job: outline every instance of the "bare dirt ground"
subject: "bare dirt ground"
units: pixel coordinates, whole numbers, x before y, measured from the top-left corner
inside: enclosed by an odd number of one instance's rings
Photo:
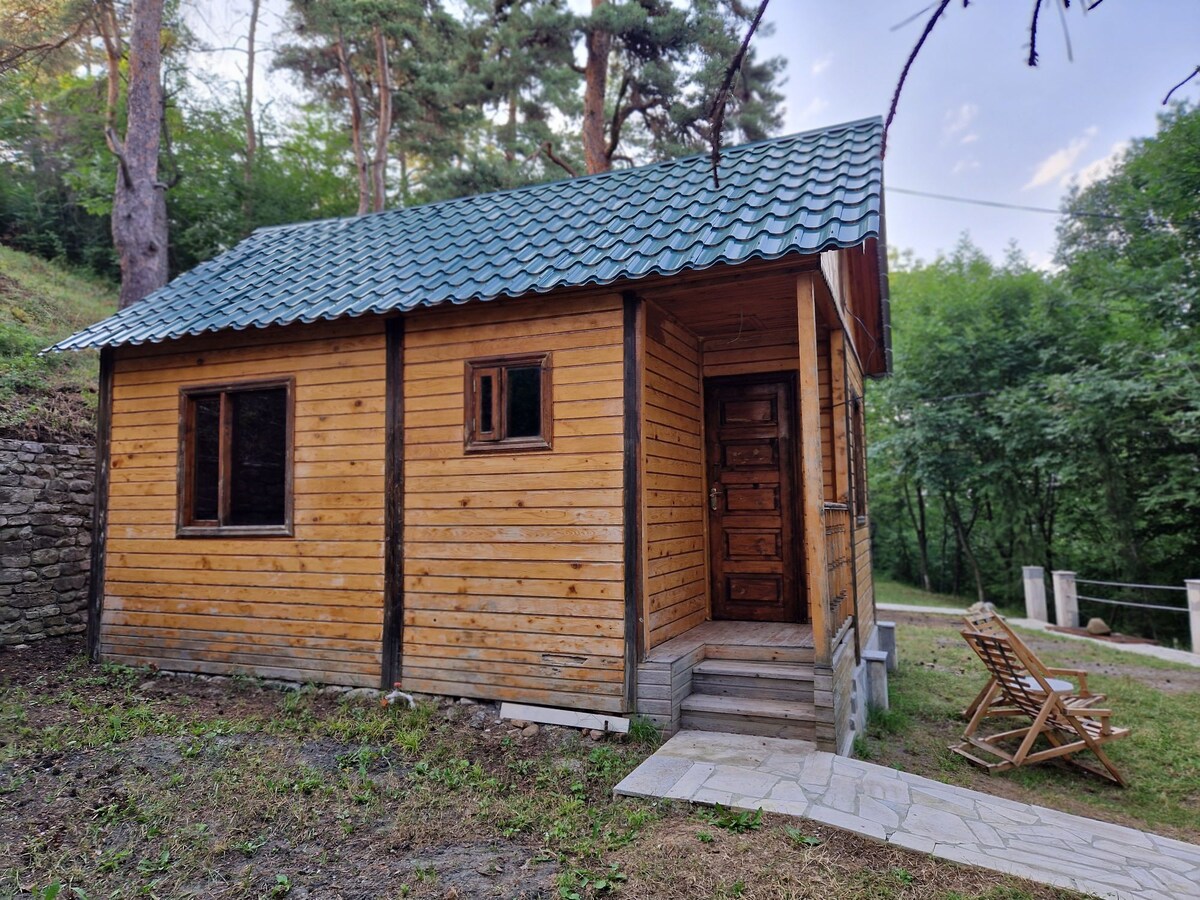
[[[653,743],[595,742],[572,730],[543,728],[530,737],[497,720],[495,707],[442,702],[409,710],[312,691],[279,692],[247,679],[203,681],[85,663],[79,640],[58,640],[17,652],[0,650],[0,896],[38,897],[371,898],[672,898],[727,897],[844,900],[903,898],[1020,900],[1071,896],[1064,892],[884,846],[811,823],[766,815],[762,819],[682,805],[615,799],[611,787],[653,749]]]

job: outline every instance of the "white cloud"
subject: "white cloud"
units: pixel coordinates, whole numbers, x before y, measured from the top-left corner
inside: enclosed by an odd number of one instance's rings
[[[810,71],[813,77],[819,77],[831,66],[833,59],[833,53],[828,53],[812,63]]]
[[[1057,181],[1060,186],[1065,186],[1070,179],[1076,162],[1098,133],[1097,126],[1091,126],[1080,136],[1072,139],[1067,146],[1060,148],[1039,163],[1028,183],[1023,186],[1022,190],[1028,190],[1044,186]]]
[[[982,166],[979,161],[972,159],[959,159],[953,167],[951,174],[957,175],[978,169]]]
[[[961,136],[959,139],[961,143],[969,143],[976,140],[978,136],[967,132],[971,125],[978,115],[979,109],[975,103],[964,103],[957,108],[947,111],[944,118],[943,135],[946,140]]]
[[[1081,188],[1085,188],[1098,181],[1110,175],[1115,169],[1130,146],[1130,141],[1119,141],[1113,145],[1108,154],[1095,160],[1082,168],[1073,176],[1075,183]]]

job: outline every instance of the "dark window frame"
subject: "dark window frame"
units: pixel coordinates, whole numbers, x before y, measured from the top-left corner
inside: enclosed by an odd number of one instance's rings
[[[192,385],[180,387],[179,450],[177,473],[177,504],[176,537],[294,537],[294,475],[295,378],[285,377]],[[262,525],[240,525],[220,524],[221,513],[228,514],[230,503],[230,476],[228,470],[228,455],[231,451],[232,430],[227,419],[227,395],[246,392],[285,389],[286,426],[285,434],[284,521],[278,524]],[[220,395],[221,422],[220,431],[220,458],[218,482],[218,520],[196,520],[192,518],[193,507],[194,437],[195,397]]]
[[[505,453],[525,451],[552,450],[553,440],[552,357],[550,351],[471,359],[465,362],[464,383],[464,451],[468,453]],[[540,371],[540,434],[532,436],[507,437],[507,369],[538,367]],[[490,409],[483,411],[481,404],[488,392],[482,389],[482,378],[493,378],[490,394]],[[489,418],[491,427],[485,430],[481,425],[487,425]]]
[[[865,524],[868,514],[868,500],[866,466],[865,425],[865,409],[862,396],[851,394],[850,409],[851,478],[852,486],[851,507],[860,524]]]

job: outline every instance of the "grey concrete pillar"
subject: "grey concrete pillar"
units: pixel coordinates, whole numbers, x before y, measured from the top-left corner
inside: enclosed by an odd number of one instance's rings
[[[1076,573],[1072,571],[1054,571],[1052,575],[1054,600],[1056,613],[1056,624],[1062,627],[1078,627],[1079,622],[1078,601],[1076,590]]]
[[[898,671],[898,655],[895,631],[895,623],[890,621],[878,621],[876,624],[879,649],[887,654],[887,671],[892,672]]]
[[[868,708],[885,710],[889,709],[888,682],[888,654],[881,650],[872,650],[863,652],[862,657],[866,666],[867,684],[867,700]]]
[[[1043,622],[1048,622],[1048,614],[1044,576],[1044,569],[1039,566],[1026,566],[1022,568],[1026,614],[1028,619]]]
[[[1191,639],[1191,652],[1200,654],[1200,579],[1186,581]]]

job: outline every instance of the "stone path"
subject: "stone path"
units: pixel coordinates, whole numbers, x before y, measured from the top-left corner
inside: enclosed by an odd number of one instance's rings
[[[819,751],[807,742],[718,733],[683,731],[673,737],[615,788],[619,795],[674,799],[799,816],[920,852],[1106,898],[1158,900],[1200,899],[1200,847],[1149,833],[1004,799],[888,768]]]

